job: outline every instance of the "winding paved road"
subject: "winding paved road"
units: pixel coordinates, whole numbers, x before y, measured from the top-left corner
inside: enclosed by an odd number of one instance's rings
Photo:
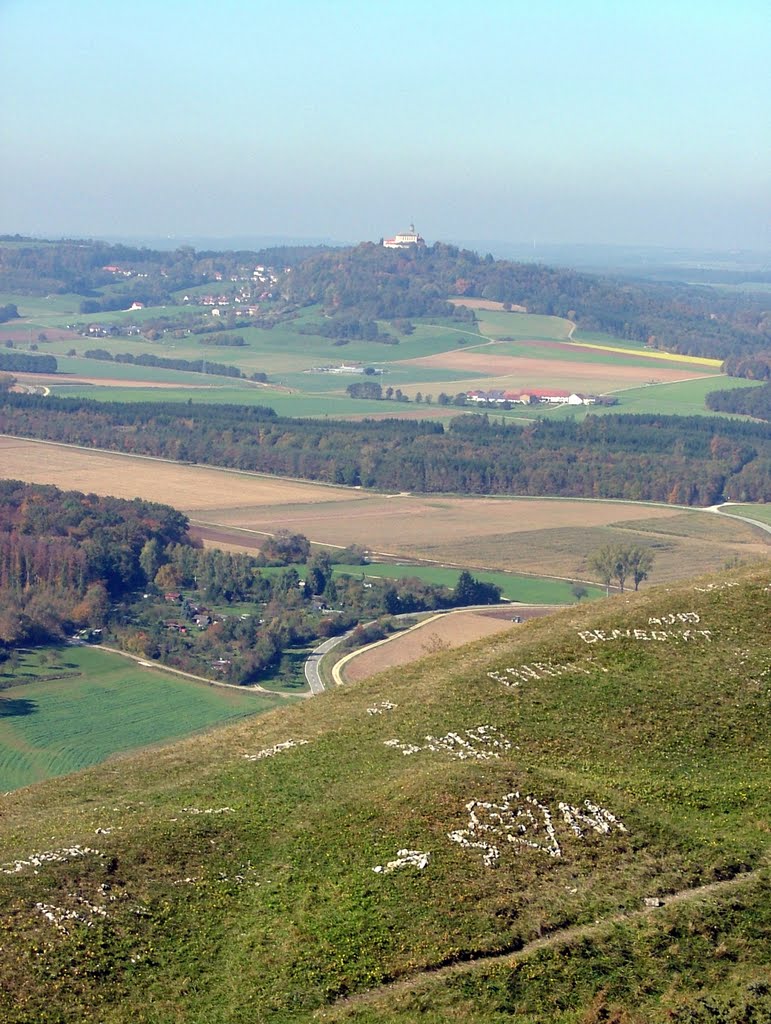
[[[344,639],[344,635],[329,638],[311,652],[304,664],[305,677],[312,695],[319,695],[325,691],[325,687],[320,675],[319,668],[320,661],[325,654],[336,646]]]

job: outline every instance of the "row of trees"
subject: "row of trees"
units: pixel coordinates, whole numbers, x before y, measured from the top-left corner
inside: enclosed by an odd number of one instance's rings
[[[296,329],[303,334],[311,334],[335,339],[339,342],[346,342],[354,340],[359,340],[392,345],[398,344],[398,338],[386,332],[382,331],[375,320],[347,315],[343,315],[338,317],[330,318],[317,322],[311,322],[299,324]]]
[[[540,419],[522,428],[491,421],[484,413],[455,418],[447,432],[440,423],[396,420],[353,422],[280,418],[266,408],[185,403],[101,403],[83,399],[55,399],[32,395],[0,394],[0,432],[134,453],[379,489],[487,494],[549,495],[661,501],[689,505],[710,505],[722,500],[726,491],[735,500],[771,500],[771,441],[765,424],[703,417],[670,417],[654,415],[589,416],[582,422]]]
[[[0,351],[0,372],[56,373],[58,369],[58,364],[55,356],[45,355],[37,355],[14,351]]]
[[[713,411],[727,412],[751,416],[755,418],[767,421],[771,420],[771,382],[758,387],[748,387],[710,392],[706,398],[706,405]]]
[[[119,353],[114,355],[106,349],[92,349],[84,352],[86,358],[119,363],[163,368],[195,373],[204,373],[229,377],[244,378],[245,374],[238,367],[202,359],[189,360],[181,358],[161,357],[151,353],[143,353],[136,355],[129,353]],[[252,379],[259,380],[267,380],[267,375],[263,373],[252,374]],[[53,357],[38,357],[44,359]]]
[[[636,545],[628,546],[612,544],[600,548],[589,557],[589,565],[606,588],[608,593],[612,581],[616,579],[622,593],[628,580],[633,581],[634,591],[638,590],[640,583],[647,579],[653,566],[654,556],[649,548]]]

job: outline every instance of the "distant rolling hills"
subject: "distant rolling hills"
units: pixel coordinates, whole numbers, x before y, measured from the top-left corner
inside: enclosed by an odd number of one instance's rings
[[[771,902],[768,898],[771,839],[771,666],[767,646],[771,592],[767,568],[747,568],[567,610],[292,707],[1,797],[4,830],[0,842],[0,1018],[10,1024],[69,1021],[228,1024],[236,1022],[384,1021],[661,1022],[767,1021],[771,1012]]]

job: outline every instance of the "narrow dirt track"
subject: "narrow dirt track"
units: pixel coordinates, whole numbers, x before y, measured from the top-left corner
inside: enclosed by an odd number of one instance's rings
[[[343,997],[334,1002],[329,1008],[317,1011],[316,1018],[323,1021],[341,1019],[339,1012],[376,1002],[381,996],[394,995],[418,989],[428,984],[472,972],[481,966],[511,964],[524,960],[540,950],[567,947],[579,940],[601,934],[615,925],[649,917],[672,905],[699,900],[717,894],[721,894],[749,881],[759,878],[767,868],[763,867],[725,880],[690,889],[685,889],[664,898],[662,907],[646,907],[609,916],[593,923],[566,928],[536,939],[515,950],[482,953],[464,960],[427,967],[416,973],[359,994]]]

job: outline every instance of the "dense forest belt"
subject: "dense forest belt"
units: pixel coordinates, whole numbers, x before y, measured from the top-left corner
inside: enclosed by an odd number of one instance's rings
[[[92,400],[47,398],[33,395],[0,394],[0,433],[230,468],[389,491],[579,497],[656,501],[689,505],[711,505],[729,498],[734,501],[771,501],[771,438],[766,425],[700,417],[630,416],[587,417],[583,422],[539,420],[523,428],[491,423],[485,415],[472,414],[455,419],[447,431],[440,423],[392,420],[353,422],[280,418],[267,408],[166,403],[100,403]]]
[[[742,388],[716,391],[708,394],[706,400],[707,407],[714,411],[737,413],[748,415],[767,421],[771,421],[771,382],[756,388]]]

